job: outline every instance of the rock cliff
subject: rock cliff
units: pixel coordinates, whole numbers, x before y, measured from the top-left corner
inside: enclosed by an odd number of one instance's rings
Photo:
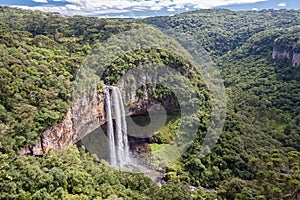
[[[102,125],[106,123],[104,94],[99,94],[95,91],[91,96],[81,98],[69,108],[65,118],[62,122],[49,128],[44,132],[42,133],[37,142],[22,149],[20,153],[22,155],[30,154],[33,155],[42,155],[50,149],[62,149],[70,145],[78,143],[83,137],[91,133]],[[150,98],[149,99],[148,90],[156,89],[152,87],[144,88],[142,98],[137,96],[135,87],[133,91],[125,93],[125,89],[121,86],[123,96],[128,103],[125,109],[127,116],[134,115],[148,115],[150,108],[152,113],[160,113],[161,111],[160,107],[153,106],[156,104],[161,104],[164,108],[166,112],[170,114],[175,112],[174,108],[178,108],[178,104],[177,99],[168,98],[163,101],[157,101]]]
[[[41,155],[50,149],[61,149],[73,144],[77,143],[82,138],[106,122],[105,115],[104,96],[100,95],[95,91],[92,95],[88,97],[84,97],[80,99],[70,107],[68,111],[64,120],[60,123],[49,128],[44,132],[41,135],[36,143],[28,146],[23,149],[20,153],[22,155],[28,154],[37,155]]]
[[[273,51],[272,58],[275,59],[287,59],[292,62],[293,66],[298,67],[300,66],[300,53],[295,52],[286,50],[279,50],[276,48],[274,48]]]
[[[158,80],[161,75],[158,74],[161,72],[154,72],[150,73],[146,71],[142,73],[133,74],[129,73],[122,77],[122,78],[119,82],[118,88],[119,87],[124,98],[124,102],[126,106],[125,110],[127,116],[134,115],[144,115],[148,114],[150,109],[152,113],[160,113],[165,111],[169,114],[173,114],[178,111],[179,104],[176,98],[172,97],[173,96],[166,97],[160,100],[151,97],[151,93],[156,90],[156,86],[160,84]],[[159,104],[165,109],[163,110],[158,106],[154,106]],[[163,70],[162,74],[165,73]]]

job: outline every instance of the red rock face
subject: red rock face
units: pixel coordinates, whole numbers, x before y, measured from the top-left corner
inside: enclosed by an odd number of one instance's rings
[[[70,107],[68,111],[64,120],[60,123],[49,128],[44,132],[41,135],[36,143],[28,146],[21,150],[20,154],[23,155],[29,154],[36,155],[42,155],[50,149],[54,149],[59,150],[76,143],[82,138],[97,128],[105,123],[105,113],[104,100],[103,95],[99,95],[95,92],[91,97],[85,97],[80,99]]]

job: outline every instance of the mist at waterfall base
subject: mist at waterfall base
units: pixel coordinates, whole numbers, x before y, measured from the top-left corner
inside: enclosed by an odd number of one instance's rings
[[[82,143],[90,153],[96,154],[99,159],[103,159],[109,162],[112,167],[123,169],[137,169],[144,172],[149,172],[150,168],[137,154],[130,152],[129,140],[135,140],[129,135],[140,136],[139,140],[149,141],[149,138],[166,123],[166,114],[156,114],[154,118],[147,115],[139,116],[126,116],[124,105],[122,99],[121,93],[118,87],[108,86],[105,90],[105,107],[107,123],[93,131],[82,139]]]

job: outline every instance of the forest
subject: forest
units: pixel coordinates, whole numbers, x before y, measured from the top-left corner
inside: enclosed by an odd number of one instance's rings
[[[207,9],[179,14],[167,17],[155,17],[138,20],[105,19],[79,16],[66,17],[59,14],[0,7],[0,43],[1,47],[0,70],[0,199],[185,199],[297,199],[300,193],[300,67],[292,55],[300,54],[300,10],[231,11],[224,9]],[[179,55],[171,51],[175,43],[170,39],[170,50],[155,49],[154,47],[123,53],[111,63],[105,63],[107,69],[101,78],[103,83],[112,85],[128,70],[151,63],[167,64],[187,78],[196,92],[201,111],[197,116],[201,121],[197,134],[192,144],[183,155],[166,168],[162,175],[164,184],[158,185],[142,173],[130,173],[112,168],[107,161],[100,160],[83,146],[74,145],[61,150],[51,150],[40,156],[28,155],[24,156],[18,155],[21,149],[34,143],[45,130],[63,120],[72,102],[72,90],[77,74],[86,58],[96,49],[101,50],[103,42],[118,34],[144,26],[157,28],[163,32],[171,32],[186,36],[204,49],[220,72],[224,83],[227,98],[226,117],[222,134],[209,155],[200,157],[204,134],[209,127],[211,100],[203,77],[196,73],[192,63],[185,60],[185,55]],[[150,149],[157,149],[170,142],[179,123],[177,117],[169,119],[167,124],[157,135],[158,142],[149,145]],[[152,99],[158,101],[172,97],[173,94],[163,87],[159,87],[150,94]],[[100,74],[97,64],[91,63],[92,68]],[[143,97],[142,90],[135,92]],[[152,167],[163,170],[154,163]],[[155,34],[149,34],[149,42]],[[282,56],[285,51],[289,56]],[[162,41],[168,40],[161,36]]]

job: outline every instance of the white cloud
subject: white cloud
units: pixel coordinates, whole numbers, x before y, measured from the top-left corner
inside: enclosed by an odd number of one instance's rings
[[[211,8],[219,6],[238,4],[254,3],[258,2],[267,1],[267,0],[208,0],[188,0],[190,1],[182,0],[119,0],[61,0],[52,0],[55,1],[60,1],[68,3],[63,6],[58,6],[47,4],[44,6],[31,6],[33,7],[17,5],[13,7],[17,7],[35,10],[40,10],[50,12],[59,12],[65,15],[89,15],[116,14],[120,15],[125,12],[150,10],[155,11],[166,9],[170,12],[174,12],[177,9],[183,9],[188,10],[188,7],[193,7],[198,9],[203,8]],[[47,0],[34,0],[32,1],[47,3]]]
[[[154,6],[149,9],[151,10],[160,10],[164,7],[160,6]]]
[[[181,4],[177,4],[179,5],[175,5],[174,8],[177,9],[183,9],[185,6]]]
[[[280,7],[286,7],[286,3],[284,2],[279,3],[277,6]]]
[[[168,10],[166,11],[171,12],[175,12],[177,10],[173,7],[170,7],[166,9]]]
[[[82,9],[76,5],[72,4],[68,4],[64,6],[66,7],[65,8],[69,9],[67,10],[79,11]]]
[[[144,7],[140,6],[141,7],[135,7],[131,9],[134,11],[143,11],[148,10],[148,7]]]
[[[42,3],[48,3],[48,0],[32,0],[33,2]]]
[[[129,10],[119,10],[115,9],[105,10],[95,10],[91,11],[83,10],[77,10],[71,9],[65,6],[38,6],[32,7],[26,6],[12,5],[11,7],[19,8],[24,9],[36,10],[40,10],[46,12],[58,12],[62,14],[71,16],[74,15],[100,15],[117,14],[129,12]]]

